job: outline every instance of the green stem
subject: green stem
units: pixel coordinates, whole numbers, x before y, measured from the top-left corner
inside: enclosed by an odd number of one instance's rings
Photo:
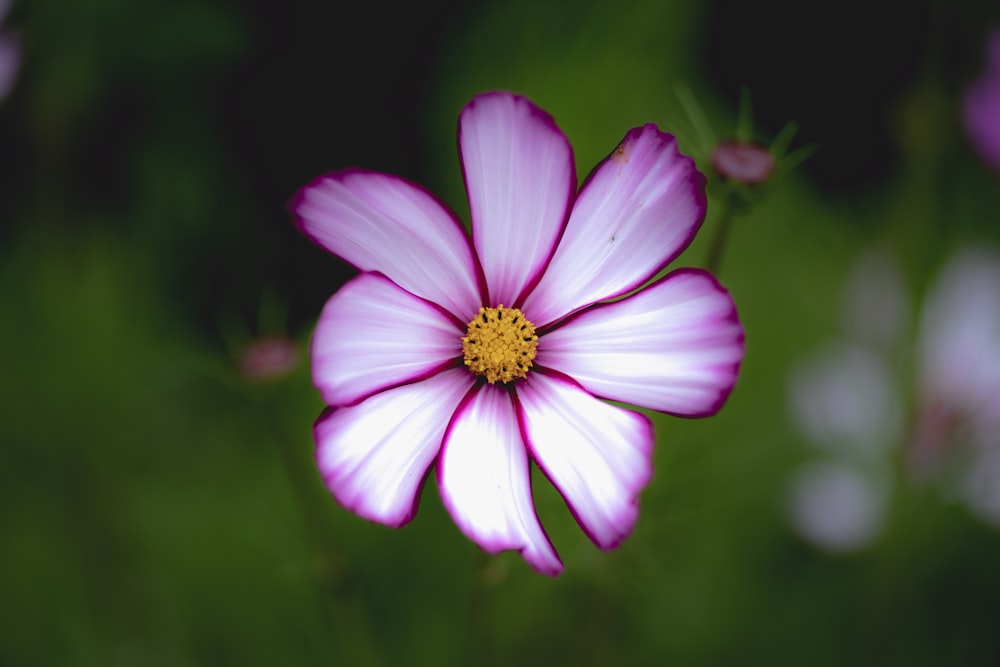
[[[735,196],[731,194],[723,199],[722,208],[709,252],[706,267],[712,274],[718,274],[727,239],[733,220],[736,216],[736,207],[733,200]]]

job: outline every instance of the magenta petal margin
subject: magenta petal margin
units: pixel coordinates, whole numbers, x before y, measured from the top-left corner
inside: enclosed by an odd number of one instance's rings
[[[420,187],[393,176],[354,169],[324,175],[303,188],[291,203],[299,228],[318,244],[362,271],[326,303],[312,340],[312,373],[327,408],[315,425],[316,460],[324,480],[337,502],[363,518],[396,527],[412,519],[428,469],[435,467],[440,496],[459,529],[489,554],[514,549],[538,572],[555,577],[564,567],[536,514],[532,494],[532,461],[558,490],[582,529],[600,549],[614,549],[631,533],[639,517],[639,495],[652,478],[653,424],[646,415],[605,402],[611,400],[682,416],[707,416],[718,411],[733,390],[744,352],[743,330],[730,294],[709,272],[681,268],[632,295],[686,249],[702,223],[706,209],[705,179],[691,159],[678,153],[675,139],[652,125],[634,128],[592,172],[577,194],[571,145],[550,116],[524,97],[496,91],[475,97],[460,114],[458,139],[472,218],[470,238],[450,210]],[[462,340],[469,322],[502,305],[516,309],[537,328],[536,357],[524,376],[492,385],[465,365]],[[475,348],[477,373],[505,373],[536,340],[507,327],[509,347]],[[501,311],[493,310],[491,327],[501,327]]]

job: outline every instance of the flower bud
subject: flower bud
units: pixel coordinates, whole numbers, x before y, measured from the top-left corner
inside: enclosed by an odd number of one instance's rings
[[[713,151],[710,158],[712,166],[722,179],[736,182],[751,186],[758,185],[765,182],[773,172],[775,164],[774,160],[768,150],[754,144],[734,141],[719,144]]]
[[[273,336],[255,340],[245,347],[240,356],[239,367],[241,375],[246,379],[252,382],[264,382],[280,379],[292,373],[298,364],[299,354],[295,344],[290,340],[281,336]]]

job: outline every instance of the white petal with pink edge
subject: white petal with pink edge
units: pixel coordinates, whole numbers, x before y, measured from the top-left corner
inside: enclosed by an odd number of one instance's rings
[[[463,369],[453,369],[421,382],[392,389],[373,396],[355,406],[336,409],[323,415],[315,426],[316,460],[326,484],[340,504],[364,518],[392,526],[399,526],[410,520],[416,511],[417,495],[427,470],[438,454],[446,427],[456,407],[473,383],[472,375]]]
[[[735,383],[744,351],[744,337],[731,296],[709,273],[696,269],[680,269],[633,296],[585,311],[540,338],[536,364],[558,370],[572,377],[588,390],[601,397],[682,416],[706,416],[715,413],[724,403]]]
[[[601,549],[613,549],[631,532],[638,515],[637,496],[651,478],[654,435],[651,422],[642,414],[616,407],[597,399],[570,381],[536,372],[518,387],[518,397],[525,435],[535,460],[562,494],[580,525]]]
[[[354,170],[348,170],[321,177],[300,191],[292,206],[304,232],[320,245],[363,271],[380,272],[408,291],[442,306],[463,322],[475,314],[481,305],[474,257],[466,234],[454,217],[431,195],[417,186],[402,179],[384,174]]]
[[[702,222],[706,208],[705,179],[696,169],[693,160],[678,153],[674,137],[660,132],[653,124],[630,130],[616,150],[596,168],[582,188],[574,206],[563,237],[540,282],[528,297],[521,309],[532,322],[542,327],[567,314],[595,302],[622,295],[644,283],[676,257],[690,242]]]
[[[319,319],[312,340],[312,362],[313,378],[327,405],[338,406],[351,404],[383,389],[427,377],[461,356],[461,330],[441,308],[414,296],[379,274],[363,273],[346,284],[329,299]]]
[[[504,93],[490,93],[473,98],[460,115],[459,144],[470,204],[474,243],[489,285],[491,304],[514,306],[527,284],[535,280],[551,254],[566,217],[576,186],[575,167],[570,144],[549,115],[524,98]]]
[[[535,515],[530,486],[529,458],[521,437],[510,395],[506,390],[492,385],[484,385],[459,407],[446,435],[437,473],[442,498],[460,529],[470,538],[491,554],[510,549],[518,550],[526,561],[539,572],[554,577],[564,568]]]

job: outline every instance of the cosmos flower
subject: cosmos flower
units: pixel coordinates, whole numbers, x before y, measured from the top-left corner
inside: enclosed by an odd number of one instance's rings
[[[324,175],[302,189],[292,204],[300,227],[313,241],[361,270],[324,306],[312,342],[312,377],[328,407],[315,424],[316,458],[325,482],[339,503],[364,518],[396,527],[414,517],[422,482],[433,464],[442,500],[461,531],[488,552],[516,549],[540,573],[558,575],[563,565],[534,512],[530,477],[532,460],[558,489],[581,527],[598,547],[611,550],[629,534],[638,516],[637,496],[652,476],[653,427],[647,416],[600,400],[607,399],[681,416],[714,415],[732,390],[743,354],[743,333],[731,297],[708,272],[679,268],[640,290],[686,248],[701,224],[706,209],[705,182],[692,160],[679,154],[673,137],[650,125],[632,129],[577,192],[572,147],[550,116],[523,97],[498,92],[476,96],[460,114],[458,140],[471,214],[471,240],[453,214],[427,191],[398,177],[354,169]]]
[[[972,145],[989,167],[1000,175],[1000,26],[991,30],[985,46],[986,60],[984,72],[966,87],[962,100],[962,116],[967,134]]]

